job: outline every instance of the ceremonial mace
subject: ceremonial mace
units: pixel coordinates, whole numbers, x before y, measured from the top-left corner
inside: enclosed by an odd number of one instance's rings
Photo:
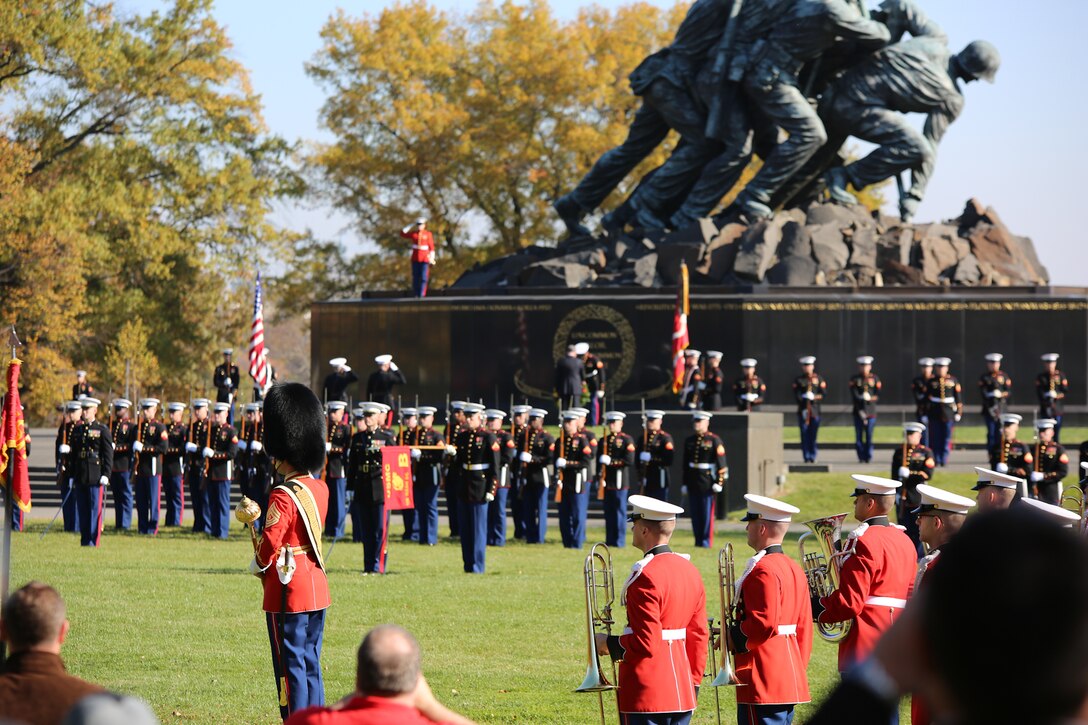
[[[235,511],[235,517],[247,527],[250,532],[254,551],[256,555],[259,545],[259,538],[255,528],[254,524],[260,517],[262,513],[260,506],[257,502],[243,495]]]

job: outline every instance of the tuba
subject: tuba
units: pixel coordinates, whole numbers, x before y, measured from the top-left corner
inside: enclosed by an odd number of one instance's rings
[[[606,544],[598,543],[593,545],[584,562],[584,579],[586,606],[586,623],[588,642],[588,661],[587,670],[582,683],[574,692],[597,692],[599,699],[601,723],[606,725],[603,692],[618,689],[614,683],[616,679],[615,663],[612,664],[612,683],[601,672],[599,654],[596,644],[597,627],[602,627],[605,633],[610,635],[614,621],[611,611],[615,598],[613,570],[610,552]]]
[[[840,586],[839,575],[843,560],[850,552],[849,548],[840,552],[842,524],[848,514],[840,514],[805,522],[809,530],[801,535],[798,540],[800,558],[807,580],[811,596],[820,598],[828,596]],[[836,643],[844,639],[850,630],[851,622],[824,623],[816,622],[816,630],[820,637],[831,643]],[[806,552],[805,540],[813,536],[819,548],[817,552]]]

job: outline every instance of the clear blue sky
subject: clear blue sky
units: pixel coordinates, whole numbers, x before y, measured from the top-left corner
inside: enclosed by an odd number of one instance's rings
[[[1088,165],[1088,145],[1084,123],[1088,108],[1083,29],[1088,26],[1088,3],[1083,0],[955,0],[919,0],[924,10],[945,28],[955,49],[977,38],[992,41],[1002,53],[1002,65],[994,85],[975,83],[966,87],[966,109],[941,143],[937,170],[918,215],[919,222],[957,217],[968,197],[975,196],[996,209],[1014,233],[1031,237],[1055,285],[1088,285],[1088,256],[1081,235],[1088,226],[1088,201],[1081,189],[1083,171]],[[319,29],[339,6],[354,14],[376,14],[392,2],[370,0],[354,3],[336,3],[323,0],[217,0],[215,13],[234,42],[236,57],[249,68],[254,88],[262,97],[269,129],[290,139],[326,139],[316,120],[324,96],[304,73],[303,65],[319,49]],[[341,231],[346,222],[325,210],[281,209],[280,222],[296,228],[312,227],[320,237],[356,243],[351,233]],[[158,0],[117,0],[119,9],[140,12],[163,6]],[[456,12],[469,12],[475,5],[475,0],[431,0],[436,7]],[[552,6],[561,17],[572,17],[584,3],[577,0],[552,0]],[[600,0],[596,4],[609,7],[625,4],[624,0]],[[672,0],[647,0],[655,5],[672,6]]]

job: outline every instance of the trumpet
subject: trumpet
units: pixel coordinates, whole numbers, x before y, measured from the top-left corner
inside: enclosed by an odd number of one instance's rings
[[[800,558],[807,580],[811,596],[822,598],[834,592],[840,585],[839,576],[843,560],[851,553],[849,548],[842,547],[841,540],[842,524],[848,514],[840,514],[805,522],[810,531],[803,533],[798,540]],[[817,634],[827,642],[836,643],[845,638],[850,630],[851,621],[832,623],[815,622]],[[806,552],[805,539],[815,537],[819,552]]]
[[[711,687],[734,686],[739,684],[732,662],[733,645],[729,632],[736,623],[736,592],[733,545],[727,542],[718,555],[718,573],[720,608],[720,618],[717,626],[711,626],[711,653],[718,667],[716,675],[711,683]]]
[[[586,673],[582,683],[574,692],[594,692],[598,694],[601,720],[602,725],[606,724],[603,692],[617,689],[615,663],[612,663],[612,678],[611,683],[601,669],[596,640],[598,627],[603,628],[605,634],[611,635],[611,627],[615,622],[612,616],[612,606],[615,600],[614,578],[610,551],[604,543],[598,543],[593,545],[584,562],[584,578],[586,609],[586,623],[588,642],[588,661]]]

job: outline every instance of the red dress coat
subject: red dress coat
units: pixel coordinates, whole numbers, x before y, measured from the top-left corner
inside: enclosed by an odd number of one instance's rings
[[[708,633],[705,590],[700,573],[686,557],[666,550],[637,562],[625,588],[625,601],[628,625],[618,640],[624,652],[618,675],[618,702],[620,711],[628,713],[659,713],[692,711],[697,706],[695,689],[702,681],[707,657]]]
[[[735,653],[734,662],[737,677],[742,685],[735,690],[739,704],[782,705],[810,702],[810,696],[806,672],[811,653],[813,622],[809,592],[805,575],[799,565],[775,546],[779,551],[765,554],[742,580],[738,602],[739,629],[744,637],[743,647],[748,651]]]
[[[913,543],[901,529],[887,524],[870,525],[855,541],[854,552],[842,565],[839,588],[833,593],[819,600],[824,609],[818,616],[818,622],[830,623],[853,620],[849,633],[839,644],[838,661],[839,672],[843,672],[866,657],[873,649],[880,636],[898,616],[912,591],[916,572],[917,553]],[[874,602],[874,597],[885,600]]]
[[[283,586],[275,569],[276,560],[282,547],[289,546],[294,549],[296,569],[287,589],[286,613],[295,613],[321,610],[330,606],[329,588],[325,572],[318,564],[314,551],[309,551],[311,544],[302,516],[283,484],[274,487],[270,494],[265,525],[256,554],[257,565],[265,570],[263,576],[264,592],[263,611],[277,613],[281,611]],[[329,493],[325,482],[307,476],[295,480],[310,490],[317,507],[317,521],[323,523],[327,514]],[[320,524],[314,532],[320,542],[322,530]]]
[[[430,263],[435,247],[433,237],[430,231],[425,229],[406,232],[401,232],[402,237],[413,240],[411,261],[419,263]]]
[[[911,725],[930,725],[933,719],[926,701],[919,694],[913,694],[911,698]],[[924,580],[925,575],[936,565],[940,555],[940,550],[935,550],[919,561],[917,571],[915,587],[918,588]]]

